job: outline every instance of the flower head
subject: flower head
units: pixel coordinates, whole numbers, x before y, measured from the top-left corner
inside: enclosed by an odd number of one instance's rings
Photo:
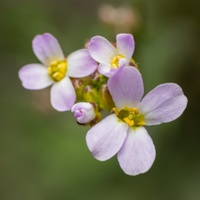
[[[76,103],[71,109],[71,110],[74,114],[74,116],[77,120],[77,122],[81,124],[85,124],[91,122],[95,117],[96,116],[94,107],[91,103],[83,102],[79,102],[81,103]]]
[[[108,87],[116,107],[113,108],[113,113],[91,128],[88,132],[86,137],[86,141],[89,149],[95,158],[101,161],[104,161],[112,157],[116,154],[121,167],[126,174],[135,175],[148,171],[155,160],[156,152],[153,142],[147,131],[143,126],[155,125],[172,121],[179,117],[185,109],[187,104],[187,99],[183,93],[182,89],[177,84],[171,83],[161,84],[151,91],[142,99],[144,91],[142,78],[140,73],[136,68],[130,67],[123,67],[116,72],[113,76],[111,76],[108,82]]]
[[[51,103],[54,108],[59,111],[63,111],[70,110],[74,103],[76,99],[76,94],[73,86],[71,82],[70,77],[78,78],[87,76],[93,73],[97,69],[97,64],[90,56],[87,49],[78,50],[72,53],[66,58],[65,58],[61,48],[57,40],[50,33],[46,33],[41,35],[37,35],[33,40],[32,46],[35,54],[42,64],[30,64],[26,65],[20,69],[19,73],[19,77],[22,82],[23,87],[27,89],[34,90],[42,89],[52,85],[51,92]]]
[[[109,77],[120,67],[125,65],[129,65],[131,61],[135,46],[134,39],[132,35],[130,34],[118,34],[116,37],[116,48],[105,38],[101,36],[96,36],[92,37],[88,46],[88,50],[90,54],[93,59],[100,63],[98,69],[100,73],[104,75]]]

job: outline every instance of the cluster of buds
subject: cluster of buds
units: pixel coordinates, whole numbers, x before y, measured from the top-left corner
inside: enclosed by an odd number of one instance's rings
[[[105,161],[117,154],[118,161],[123,171],[129,175],[135,175],[146,172],[152,165],[154,161],[156,153],[154,144],[144,127],[169,122],[179,117],[185,109],[187,104],[187,99],[183,93],[182,89],[176,83],[166,83],[158,86],[143,97],[144,91],[143,81],[137,65],[132,57],[134,52],[135,46],[134,37],[130,34],[118,34],[116,37],[116,44],[111,43],[105,38],[101,36],[93,36],[84,48],[76,51],[65,57],[57,40],[49,33],[36,36],[33,40],[33,51],[42,64],[28,64],[21,68],[19,72],[19,76],[23,86],[27,89],[36,90],[45,88],[51,85],[50,94],[51,105],[58,111],[71,111],[79,125],[89,125],[91,127],[86,136],[87,146],[95,158],[101,161]],[[107,111],[107,115],[102,115],[103,111]]]
[[[107,111],[111,111],[114,105],[114,103],[111,96],[107,85],[108,77],[104,76],[101,74],[96,70],[94,73],[87,77],[80,79],[72,79],[72,82],[74,86],[76,94],[77,94],[77,99],[78,103],[73,106],[71,110],[74,114],[75,118],[76,118],[78,123],[82,125],[90,125],[92,126],[101,120],[101,111],[105,110]],[[74,113],[76,112],[75,108],[81,109],[88,112],[91,112],[90,114],[88,113],[88,115],[95,116],[91,120],[88,118],[82,119],[80,122],[80,118],[75,117],[78,116]],[[88,102],[88,104],[82,103],[83,102]],[[90,109],[87,109],[89,105]],[[84,115],[81,116],[84,117]]]

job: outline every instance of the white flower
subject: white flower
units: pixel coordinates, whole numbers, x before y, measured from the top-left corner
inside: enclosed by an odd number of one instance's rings
[[[172,121],[179,117],[185,109],[187,104],[187,99],[183,93],[182,89],[177,84],[171,83],[161,84],[151,91],[142,99],[144,91],[142,78],[140,73],[135,67],[123,67],[117,71],[114,75],[109,78],[108,87],[116,107],[113,108],[113,114],[107,117],[90,129],[87,134],[86,139],[89,150],[90,150],[95,158],[101,161],[108,160],[116,154],[121,167],[126,174],[135,175],[148,171],[155,160],[156,152],[153,142],[147,131],[143,126],[155,125]]]
[[[59,111],[65,111],[70,110],[74,103],[76,99],[76,94],[73,86],[71,82],[70,77],[78,78],[87,76],[93,73],[97,69],[97,64],[90,56],[87,49],[78,50],[70,54],[66,59],[57,40],[50,33],[46,33],[42,35],[37,35],[33,40],[32,47],[33,45],[33,50],[38,59],[43,63],[41,64],[29,64],[21,68],[19,72],[19,77],[22,82],[23,87],[27,89],[34,90],[42,89],[52,85],[51,90],[51,103],[54,108]]]
[[[132,57],[135,47],[134,39],[132,35],[130,34],[118,34],[116,37],[116,48],[105,38],[101,36],[96,36],[92,37],[90,41],[88,46],[88,50],[90,54],[93,59],[100,63],[98,69],[99,72],[104,75],[110,77],[113,73],[117,71],[118,68],[127,65],[131,62]]]

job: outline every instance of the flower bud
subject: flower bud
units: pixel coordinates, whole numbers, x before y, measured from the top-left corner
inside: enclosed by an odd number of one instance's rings
[[[76,117],[77,122],[81,124],[85,124],[91,122],[95,117],[96,116],[94,107],[93,106],[91,103],[81,102],[80,103],[76,103],[71,109],[71,112],[75,113],[74,114],[75,119]]]
[[[88,85],[84,87],[83,90],[83,99],[87,102],[98,102],[98,96],[97,89],[94,87],[90,85]]]
[[[107,84],[103,84],[105,85],[102,85],[99,91],[99,100],[100,108],[103,109],[110,111],[114,107],[114,103],[109,91],[108,88]]]
[[[84,79],[76,78],[71,78],[72,83],[74,87],[76,94],[77,100],[81,100],[83,97],[82,98],[82,93],[84,85]]]

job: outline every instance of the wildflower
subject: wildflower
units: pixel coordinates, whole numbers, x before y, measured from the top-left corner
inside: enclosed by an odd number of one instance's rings
[[[109,77],[120,67],[125,65],[129,65],[129,62],[134,63],[132,56],[134,51],[135,45],[133,36],[130,34],[118,34],[116,37],[116,48],[105,38],[101,36],[96,36],[92,37],[88,46],[88,50],[90,54],[93,59],[100,63],[98,69],[99,73]]]
[[[155,160],[156,152],[153,142],[147,131],[144,127],[145,126],[155,125],[172,121],[179,117],[185,109],[187,104],[187,99],[183,93],[182,89],[177,84],[171,83],[167,83],[159,85],[151,91],[142,99],[144,91],[143,83],[141,75],[137,69],[133,67],[122,67],[112,76],[111,76],[108,82],[108,87],[116,107],[113,108],[113,113],[91,128],[86,135],[86,141],[89,149],[95,158],[101,161],[108,160],[116,154],[120,165],[124,172],[129,175],[137,175],[145,172],[149,170]]]
[[[77,122],[81,124],[85,124],[91,122],[95,117],[96,116],[94,107],[91,103],[85,102],[79,102],[72,106],[71,110],[74,114],[74,116],[77,120]]]
[[[37,35],[33,40],[32,46],[34,52],[36,56],[43,64],[30,64],[26,65],[20,69],[19,73],[19,77],[22,82],[23,87],[27,89],[34,90],[42,89],[52,85],[50,94],[51,98],[51,103],[54,108],[59,111],[63,111],[70,110],[74,103],[76,99],[76,94],[73,86],[71,82],[70,77],[78,78],[87,76],[94,72],[97,68],[97,64],[90,56],[87,49],[81,49],[74,52],[69,55],[66,60],[63,54],[62,50],[57,40],[50,33],[46,33],[42,35]]]

